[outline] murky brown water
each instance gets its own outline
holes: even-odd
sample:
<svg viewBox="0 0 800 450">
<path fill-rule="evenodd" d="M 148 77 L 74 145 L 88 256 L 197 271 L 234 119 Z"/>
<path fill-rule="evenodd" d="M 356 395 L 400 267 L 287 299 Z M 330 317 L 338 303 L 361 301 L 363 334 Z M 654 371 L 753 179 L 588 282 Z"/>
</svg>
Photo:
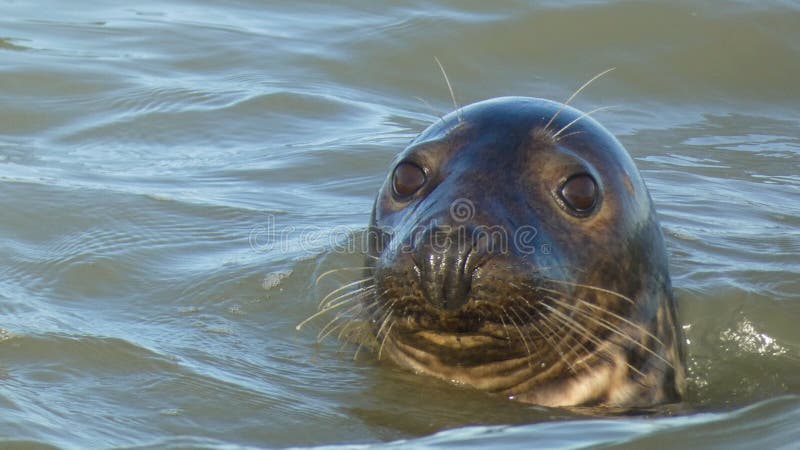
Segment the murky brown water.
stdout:
<svg viewBox="0 0 800 450">
<path fill-rule="evenodd" d="M 49 445 L 65 448 L 140 447 L 307 446 L 396 442 L 386 447 L 573 448 L 592 445 L 613 448 L 795 448 L 800 437 L 800 200 L 800 5 L 796 2 L 630 2 L 626 1 L 428 2 L 225 2 L 169 0 L 124 6 L 100 1 L 67 6 L 56 2 L 0 1 L 0 443 L 15 448 Z M 618 106 L 597 116 L 628 148 L 646 179 L 663 222 L 689 345 L 691 415 L 656 419 L 590 419 L 514 403 L 409 374 L 364 355 L 353 362 L 352 349 L 331 338 L 317 345 L 314 326 L 295 332 L 295 325 L 314 312 L 319 296 L 348 279 L 343 273 L 316 287 L 313 280 L 325 270 L 359 262 L 359 256 L 334 251 L 329 238 L 365 229 L 374 195 L 392 158 L 415 134 L 453 106 L 433 56 L 443 60 L 461 104 L 499 95 L 528 95 L 562 100 L 596 72 L 617 67 L 576 99 L 576 107 Z"/>
</svg>

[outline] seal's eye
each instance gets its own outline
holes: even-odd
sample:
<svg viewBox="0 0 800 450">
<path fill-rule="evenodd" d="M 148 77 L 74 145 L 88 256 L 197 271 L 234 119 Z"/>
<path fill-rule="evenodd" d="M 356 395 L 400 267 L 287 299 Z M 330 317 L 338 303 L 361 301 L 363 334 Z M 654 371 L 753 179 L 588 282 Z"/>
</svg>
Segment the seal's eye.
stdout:
<svg viewBox="0 0 800 450">
<path fill-rule="evenodd" d="M 423 169 L 414 163 L 406 162 L 402 162 L 394 169 L 392 181 L 394 192 L 397 196 L 403 198 L 411 196 L 419 190 L 426 182 L 426 175 Z"/>
<path fill-rule="evenodd" d="M 597 202 L 598 194 L 597 182 L 588 174 L 583 173 L 571 177 L 565 181 L 560 190 L 560 195 L 566 205 L 575 212 L 584 214 L 589 212 L 593 209 Z"/>
</svg>

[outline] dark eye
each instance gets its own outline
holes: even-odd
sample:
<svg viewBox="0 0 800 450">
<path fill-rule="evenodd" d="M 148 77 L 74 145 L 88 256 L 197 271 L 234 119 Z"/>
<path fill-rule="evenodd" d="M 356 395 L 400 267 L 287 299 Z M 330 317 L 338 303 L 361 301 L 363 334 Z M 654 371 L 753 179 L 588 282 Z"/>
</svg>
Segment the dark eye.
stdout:
<svg viewBox="0 0 800 450">
<path fill-rule="evenodd" d="M 571 177 L 561 186 L 560 194 L 565 204 L 575 212 L 580 213 L 587 213 L 591 211 L 597 203 L 598 195 L 598 188 L 594 179 L 589 174 L 579 174 Z"/>
<path fill-rule="evenodd" d="M 423 169 L 414 163 L 406 162 L 402 162 L 394 169 L 392 182 L 394 191 L 397 196 L 402 198 L 411 196 L 419 190 L 426 182 L 426 175 Z"/>
</svg>

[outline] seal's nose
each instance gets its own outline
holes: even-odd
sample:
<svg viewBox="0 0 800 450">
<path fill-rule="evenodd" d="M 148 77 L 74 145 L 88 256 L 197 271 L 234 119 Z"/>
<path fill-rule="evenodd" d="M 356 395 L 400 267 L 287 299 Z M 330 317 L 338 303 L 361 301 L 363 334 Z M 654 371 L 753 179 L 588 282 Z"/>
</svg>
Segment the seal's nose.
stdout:
<svg viewBox="0 0 800 450">
<path fill-rule="evenodd" d="M 475 248 L 469 227 L 461 226 L 454 227 L 448 226 L 437 226 L 422 235 L 419 241 L 415 243 L 414 258 L 421 272 L 421 281 L 423 293 L 430 304 L 438 308 L 446 310 L 456 310 L 463 306 L 468 300 L 476 265 L 473 263 Z"/>
</svg>

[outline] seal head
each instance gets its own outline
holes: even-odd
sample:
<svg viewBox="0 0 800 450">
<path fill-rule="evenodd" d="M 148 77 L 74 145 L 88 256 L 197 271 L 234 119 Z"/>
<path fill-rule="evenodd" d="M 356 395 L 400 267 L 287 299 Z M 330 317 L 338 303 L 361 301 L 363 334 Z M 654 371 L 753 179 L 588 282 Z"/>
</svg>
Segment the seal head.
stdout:
<svg viewBox="0 0 800 450">
<path fill-rule="evenodd" d="M 453 112 L 421 133 L 394 161 L 375 202 L 369 232 L 368 262 L 374 289 L 363 305 L 381 348 L 378 354 L 414 371 L 544 406 L 593 406 L 636 407 L 679 400 L 683 383 L 682 340 L 671 290 L 664 242 L 648 192 L 629 154 L 612 134 L 584 113 L 559 103 L 527 97 L 506 97 L 479 102 Z"/>
</svg>

